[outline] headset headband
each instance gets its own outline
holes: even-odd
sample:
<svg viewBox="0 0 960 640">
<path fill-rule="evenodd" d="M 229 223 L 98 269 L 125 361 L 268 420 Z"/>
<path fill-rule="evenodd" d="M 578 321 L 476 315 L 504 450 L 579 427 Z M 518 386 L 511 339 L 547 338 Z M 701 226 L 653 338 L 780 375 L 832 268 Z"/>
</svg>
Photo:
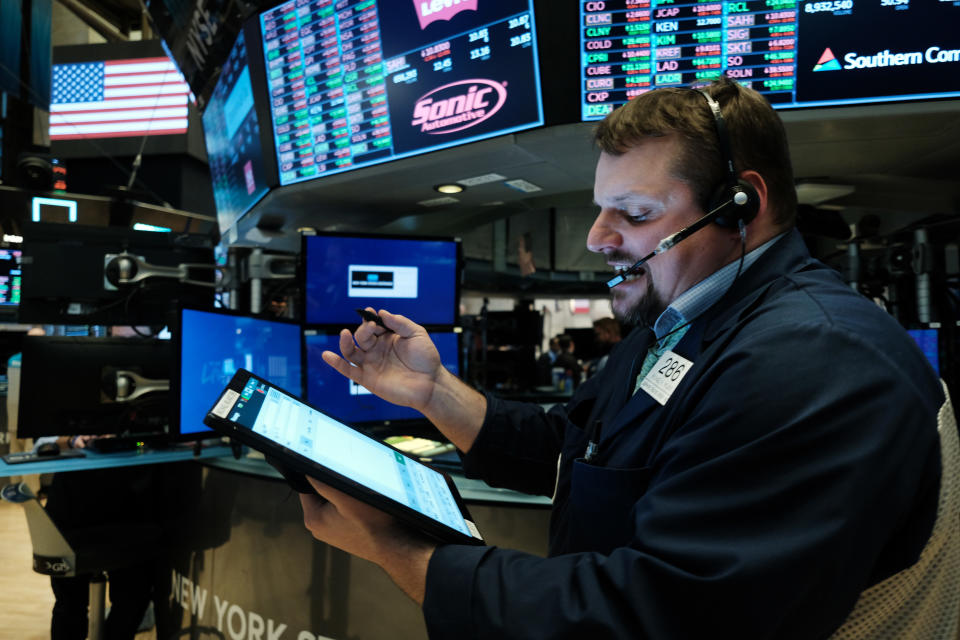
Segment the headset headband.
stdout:
<svg viewBox="0 0 960 640">
<path fill-rule="evenodd" d="M 715 123 L 720 153 L 727 174 L 726 181 L 728 187 L 732 188 L 737 184 L 738 180 L 734 165 L 730 142 L 725 123 L 719 103 L 704 89 L 694 89 L 699 93 L 705 97 L 712 113 Z"/>
</svg>

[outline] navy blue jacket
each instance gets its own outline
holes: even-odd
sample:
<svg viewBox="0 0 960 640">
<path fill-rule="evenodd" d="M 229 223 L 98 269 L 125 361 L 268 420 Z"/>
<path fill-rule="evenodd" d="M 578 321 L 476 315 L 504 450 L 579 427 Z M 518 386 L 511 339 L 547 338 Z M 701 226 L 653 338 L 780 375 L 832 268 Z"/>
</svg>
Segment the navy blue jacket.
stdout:
<svg viewBox="0 0 960 640">
<path fill-rule="evenodd" d="M 663 408 L 642 390 L 630 395 L 651 337 L 649 330 L 636 330 L 615 349 L 606 368 L 581 386 L 568 404 L 545 413 L 535 406 L 490 398 L 484 425 L 465 461 L 466 471 L 494 485 L 554 497 L 549 558 L 499 548 L 439 547 L 430 562 L 423 610 L 431 638 L 742 638 L 825 638 L 842 623 L 863 590 L 915 562 L 930 533 L 936 510 L 940 463 L 935 414 L 944 399 L 937 378 L 909 337 L 888 315 L 845 285 L 835 272 L 811 258 L 795 230 L 772 246 L 710 311 L 696 321 L 674 350 L 694 364 Z M 582 459 L 589 432 L 600 421 L 600 452 L 589 464 Z"/>
</svg>

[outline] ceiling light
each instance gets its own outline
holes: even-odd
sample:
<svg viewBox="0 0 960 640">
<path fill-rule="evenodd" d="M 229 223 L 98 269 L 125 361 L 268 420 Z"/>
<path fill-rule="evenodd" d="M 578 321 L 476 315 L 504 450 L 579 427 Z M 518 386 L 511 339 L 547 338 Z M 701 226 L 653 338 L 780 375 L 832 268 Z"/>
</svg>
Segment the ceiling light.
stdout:
<svg viewBox="0 0 960 640">
<path fill-rule="evenodd" d="M 464 191 L 466 187 L 460 184 L 454 183 L 447 183 L 445 184 L 440 184 L 433 187 L 435 191 L 445 194 L 453 194 L 460 193 Z"/>
</svg>

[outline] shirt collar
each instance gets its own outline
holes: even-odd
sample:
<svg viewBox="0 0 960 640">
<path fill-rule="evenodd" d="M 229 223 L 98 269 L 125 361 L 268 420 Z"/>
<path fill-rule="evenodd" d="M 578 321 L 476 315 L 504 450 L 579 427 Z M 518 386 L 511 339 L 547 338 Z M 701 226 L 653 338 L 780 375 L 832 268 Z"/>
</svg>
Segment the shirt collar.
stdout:
<svg viewBox="0 0 960 640">
<path fill-rule="evenodd" d="M 675 299 L 657 319 L 654 325 L 654 332 L 658 339 L 686 322 L 690 322 L 709 308 L 723 296 L 736 279 L 740 261 L 736 260 L 719 269 L 690 288 Z M 744 255 L 742 270 L 746 271 L 765 251 L 785 234 L 780 234 Z"/>
</svg>

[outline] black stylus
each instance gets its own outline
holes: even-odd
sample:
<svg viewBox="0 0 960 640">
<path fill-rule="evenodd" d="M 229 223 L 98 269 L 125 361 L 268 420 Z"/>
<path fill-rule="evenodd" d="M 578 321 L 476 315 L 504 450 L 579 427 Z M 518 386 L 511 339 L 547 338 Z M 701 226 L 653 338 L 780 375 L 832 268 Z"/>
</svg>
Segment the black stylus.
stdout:
<svg viewBox="0 0 960 640">
<path fill-rule="evenodd" d="M 361 317 L 364 321 L 371 321 L 388 331 L 391 331 L 384 323 L 381 317 L 377 314 L 366 310 L 362 308 L 356 308 L 356 311 Z"/>
</svg>

